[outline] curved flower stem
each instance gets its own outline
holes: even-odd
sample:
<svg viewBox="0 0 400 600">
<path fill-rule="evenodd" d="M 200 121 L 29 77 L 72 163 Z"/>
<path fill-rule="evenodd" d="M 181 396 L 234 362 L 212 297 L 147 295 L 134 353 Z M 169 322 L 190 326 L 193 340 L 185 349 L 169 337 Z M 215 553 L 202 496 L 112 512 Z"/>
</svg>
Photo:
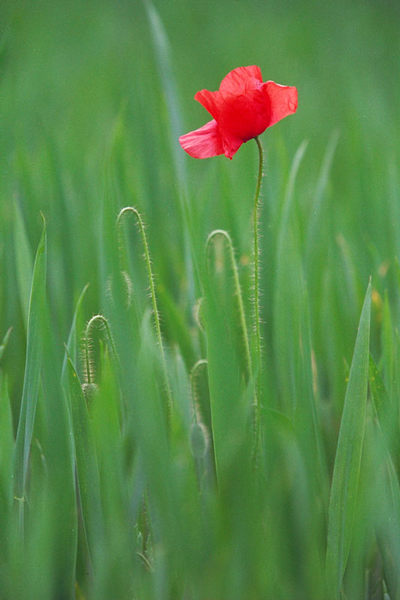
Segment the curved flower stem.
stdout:
<svg viewBox="0 0 400 600">
<path fill-rule="evenodd" d="M 254 270 L 254 320 L 255 342 L 255 368 L 256 380 L 254 422 L 255 442 L 257 448 L 258 442 L 259 422 L 260 400 L 261 376 L 262 352 L 262 345 L 260 319 L 260 303 L 259 280 L 259 233 L 258 228 L 259 218 L 259 214 L 261 206 L 260 194 L 263 172 L 263 149 L 259 137 L 255 137 L 259 153 L 259 165 L 256 189 L 254 198 L 253 219 L 253 248 Z"/>
<path fill-rule="evenodd" d="M 167 425 L 169 429 L 171 417 L 173 401 L 168 372 L 165 350 L 161 331 L 160 318 L 157 301 L 154 277 L 151 264 L 150 253 L 144 223 L 138 210 L 134 207 L 128 206 L 121 210 L 117 218 L 117 225 L 120 225 L 124 215 L 131 213 L 136 219 L 142 241 L 149 285 L 152 305 L 152 309 L 157 340 L 160 352 L 165 385 L 165 389 L 167 397 Z"/>
<path fill-rule="evenodd" d="M 86 326 L 84 340 L 84 370 L 86 383 L 90 384 L 95 383 L 95 375 L 94 362 L 92 354 L 92 331 L 97 326 L 99 330 L 104 330 L 106 333 L 106 339 L 110 347 L 113 359 L 117 362 L 118 356 L 113 338 L 111 332 L 108 320 L 102 314 L 96 314 L 88 322 Z"/>
<path fill-rule="evenodd" d="M 250 350 L 247 327 L 246 323 L 244 306 L 241 287 L 240 284 L 239 273 L 235 256 L 232 239 L 227 231 L 218 229 L 211 232 L 208 237 L 206 243 L 206 252 L 209 249 L 211 242 L 215 237 L 220 236 L 226 240 L 229 250 L 231 265 L 234 277 L 235 292 L 237 300 L 240 320 L 240 324 L 246 357 L 246 377 L 250 379 L 252 368 Z"/>
</svg>

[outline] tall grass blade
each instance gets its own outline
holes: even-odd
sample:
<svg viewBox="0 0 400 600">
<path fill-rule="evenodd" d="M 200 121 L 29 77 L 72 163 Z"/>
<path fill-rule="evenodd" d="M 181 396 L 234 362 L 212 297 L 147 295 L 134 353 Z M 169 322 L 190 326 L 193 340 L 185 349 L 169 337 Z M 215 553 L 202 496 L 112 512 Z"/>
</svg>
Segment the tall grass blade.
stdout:
<svg viewBox="0 0 400 600">
<path fill-rule="evenodd" d="M 207 354 L 212 428 L 217 474 L 217 480 L 221 482 L 242 442 L 241 434 L 246 435 L 246 429 L 250 429 L 251 403 L 245 393 L 246 362 L 244 358 L 243 343 L 243 334 L 235 296 L 235 282 L 231 274 L 231 259 L 225 236 L 210 235 L 206 248 L 207 275 L 204 280 L 205 325 L 207 340 Z"/>
<path fill-rule="evenodd" d="M 4 590 L 5 581 L 8 575 L 10 546 L 10 542 L 13 534 L 11 525 L 12 521 L 9 517 L 12 506 L 13 490 L 12 469 L 13 465 L 12 461 L 14 450 L 14 437 L 11 408 L 6 378 L 0 370 L 0 438 L 1 442 L 0 449 L 0 563 L 2 567 L 0 570 L 0 590 Z"/>
<path fill-rule="evenodd" d="M 308 267 L 313 257 L 317 247 L 318 242 L 321 238 L 321 218 L 326 198 L 325 194 L 328 182 L 334 156 L 337 146 L 339 138 L 339 132 L 334 132 L 331 136 L 323 160 L 316 187 L 313 205 L 307 232 L 306 251 L 306 263 Z"/>
<path fill-rule="evenodd" d="M 72 419 L 76 469 L 84 530 L 89 550 L 89 555 L 92 560 L 96 545 L 101 540 L 102 526 L 102 512 L 99 474 L 95 444 L 90 424 L 86 402 L 78 376 L 71 361 L 68 356 L 66 369 L 67 383 L 67 391 Z"/>
<path fill-rule="evenodd" d="M 298 382 L 296 378 L 296 361 L 300 350 L 294 340 L 303 329 L 304 309 L 301 305 L 305 298 L 305 288 L 299 241 L 298 224 L 294 217 L 295 187 L 297 175 L 308 143 L 303 142 L 298 149 L 293 160 L 290 172 L 282 210 L 277 242 L 276 271 L 273 308 L 274 359 L 278 374 L 281 393 L 282 403 L 289 416 L 294 416 L 299 395 L 297 390 Z"/>
<path fill-rule="evenodd" d="M 47 256 L 46 233 L 46 225 L 44 224 L 40 241 L 37 250 L 33 272 L 27 328 L 27 341 L 25 371 L 19 421 L 18 426 L 14 459 L 14 494 L 19 504 L 20 527 L 23 527 L 24 504 L 26 500 L 25 491 L 29 460 L 29 454 L 33 432 L 36 408 L 40 383 L 40 375 L 42 366 L 43 338 L 42 334 L 43 324 L 46 309 L 45 305 L 46 293 L 46 264 Z"/>
<path fill-rule="evenodd" d="M 193 265 L 190 259 L 193 254 L 192 250 L 193 236 L 188 234 L 191 229 L 191 222 L 187 199 L 187 179 L 184 154 L 177 140 L 184 130 L 180 115 L 181 113 L 172 65 L 169 40 L 160 17 L 151 0 L 144 0 L 147 13 L 156 56 L 156 61 L 164 92 L 169 116 L 170 136 L 174 167 L 179 186 L 178 190 L 180 215 L 182 221 L 186 226 L 183 232 L 183 236 L 185 255 L 185 266 L 191 300 L 193 305 L 195 291 L 193 275 Z"/>
<path fill-rule="evenodd" d="M 70 356 L 74 364 L 76 364 L 77 358 L 77 327 L 78 315 L 79 315 L 83 300 L 85 296 L 89 286 L 87 283 L 82 290 L 77 302 L 71 326 L 65 351 L 62 369 L 61 380 L 64 381 L 67 367 L 68 356 Z"/>
<path fill-rule="evenodd" d="M 1 523 L 12 498 L 12 460 L 14 449 L 14 438 L 11 408 L 6 377 L 0 372 L 0 438 L 1 442 L 0 457 L 0 505 L 2 509 L 0 511 L 0 523 Z M 4 532 L 4 527 L 0 527 L 0 531 Z"/>
<path fill-rule="evenodd" d="M 328 536 L 326 561 L 328 585 L 333 592 L 333 598 L 339 598 L 340 591 L 351 544 L 353 524 L 356 511 L 361 459 L 366 422 L 367 390 L 368 382 L 370 326 L 371 298 L 371 281 L 368 286 L 361 314 L 344 404 L 335 460 L 328 516 Z"/>
<path fill-rule="evenodd" d="M 277 244 L 277 252 L 278 270 L 280 261 L 284 260 L 285 237 L 286 237 L 289 225 L 289 222 L 295 196 L 294 195 L 294 191 L 298 172 L 304 157 L 304 155 L 308 145 L 308 141 L 304 140 L 298 148 L 295 155 L 292 163 L 285 195 L 280 222 Z"/>
<path fill-rule="evenodd" d="M 33 267 L 32 253 L 26 230 L 24 221 L 21 210 L 17 202 L 15 205 L 14 234 L 15 259 L 16 263 L 16 273 L 19 293 L 25 329 L 27 328 L 31 282 Z"/>
<path fill-rule="evenodd" d="M 145 6 L 149 21 L 152 38 L 156 56 L 157 65 L 164 93 L 169 116 L 170 133 L 174 164 L 178 180 L 180 184 L 185 186 L 186 182 L 185 162 L 184 155 L 179 145 L 178 140 L 183 131 L 183 126 L 181 120 L 181 112 L 179 104 L 174 74 L 172 68 L 170 44 L 163 24 L 157 11 L 150 0 L 144 0 Z"/>
<path fill-rule="evenodd" d="M 60 598 L 66 597 L 74 583 L 76 566 L 78 526 L 73 445 L 71 441 L 71 428 L 67 401 L 60 384 L 60 378 L 62 367 L 62 354 L 59 350 L 54 338 L 50 311 L 45 303 L 45 323 L 41 333 L 43 340 L 43 363 L 41 373 L 41 382 L 37 417 L 35 427 L 34 443 L 40 447 L 46 466 L 42 473 L 31 469 L 29 483 L 35 479 L 39 489 L 39 494 L 31 493 L 31 484 L 28 491 L 29 505 L 26 521 L 27 536 L 32 525 L 38 526 L 38 535 L 40 535 L 40 523 L 36 519 L 36 512 L 42 504 L 41 496 L 44 490 L 46 494 L 46 510 L 43 521 L 47 537 L 48 557 L 49 579 Z M 59 545 L 64 549 L 62 555 L 56 551 Z M 54 524 L 57 524 L 56 534 Z M 30 552 L 34 554 L 34 547 Z"/>
</svg>

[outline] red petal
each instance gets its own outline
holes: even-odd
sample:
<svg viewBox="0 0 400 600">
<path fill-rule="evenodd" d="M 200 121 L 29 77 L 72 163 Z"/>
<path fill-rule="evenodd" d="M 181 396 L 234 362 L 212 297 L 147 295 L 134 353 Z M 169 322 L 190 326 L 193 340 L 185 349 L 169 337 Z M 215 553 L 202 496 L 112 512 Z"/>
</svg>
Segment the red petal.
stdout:
<svg viewBox="0 0 400 600">
<path fill-rule="evenodd" d="M 191 156 L 195 158 L 207 158 L 219 155 L 224 154 L 224 149 L 217 122 L 213 120 L 196 130 L 179 137 L 179 141 L 183 149 Z"/>
<path fill-rule="evenodd" d="M 260 68 L 257 66 L 250 66 L 246 67 L 238 67 L 227 74 L 222 81 L 220 85 L 220 91 L 222 95 L 231 94 L 235 95 L 244 94 L 250 89 L 255 89 L 262 80 L 262 76 Z"/>
<path fill-rule="evenodd" d="M 221 104 L 218 122 L 222 137 L 228 135 L 241 139 L 243 143 L 259 135 L 268 127 L 270 120 L 270 103 L 260 83 L 258 88 L 250 89 L 247 93 L 237 94 L 226 94 Z"/>
<path fill-rule="evenodd" d="M 298 98 L 296 87 L 280 85 L 272 81 L 269 81 L 263 84 L 263 88 L 269 100 L 270 108 L 270 119 L 267 127 L 269 127 L 285 117 L 296 112 L 297 108 Z"/>
<path fill-rule="evenodd" d="M 208 90 L 204 89 L 195 94 L 194 98 L 209 112 L 214 119 L 218 119 L 219 109 L 218 105 L 220 101 L 219 95 L 220 97 L 219 92 L 212 92 Z"/>
<path fill-rule="evenodd" d="M 222 137 L 224 152 L 225 156 L 231 159 L 238 150 L 243 143 L 243 140 L 237 137 L 226 132 L 222 132 Z"/>
</svg>

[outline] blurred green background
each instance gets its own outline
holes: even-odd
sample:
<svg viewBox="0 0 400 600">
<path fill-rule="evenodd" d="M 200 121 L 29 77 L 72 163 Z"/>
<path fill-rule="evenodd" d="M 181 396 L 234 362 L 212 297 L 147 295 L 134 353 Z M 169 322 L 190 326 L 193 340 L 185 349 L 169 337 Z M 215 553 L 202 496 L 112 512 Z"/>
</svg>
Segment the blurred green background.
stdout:
<svg viewBox="0 0 400 600">
<path fill-rule="evenodd" d="M 261 138 L 266 153 L 262 217 L 262 302 L 267 388 L 265 404 L 290 416 L 290 405 L 300 398 L 298 332 L 309 315 L 314 383 L 328 472 L 332 471 L 339 424 L 365 289 L 372 274 L 371 355 L 386 386 L 394 395 L 398 379 L 397 330 L 399 315 L 400 198 L 399 194 L 400 2 L 386 0 L 345 2 L 205 0 L 137 1 L 0 1 L 0 335 L 14 328 L 0 364 L 7 381 L 16 432 L 24 377 L 27 316 L 32 266 L 42 227 L 41 212 L 47 222 L 49 322 L 53 346 L 45 348 L 44 359 L 60 371 L 79 293 L 90 282 L 76 326 L 76 361 L 84 323 L 95 313 L 107 311 L 115 241 L 114 223 L 120 209 L 129 204 L 139 209 L 146 224 L 158 292 L 163 332 L 170 361 L 181 360 L 185 382 L 195 361 L 204 358 L 206 343 L 196 324 L 194 308 L 204 289 L 204 244 L 211 230 L 225 228 L 233 239 L 247 314 L 251 315 L 251 216 L 258 161 L 256 145 L 249 141 L 229 162 L 224 156 L 199 162 L 186 156 L 179 146 L 178 136 L 207 122 L 208 114 L 192 97 L 200 88 L 217 89 L 225 73 L 238 66 L 259 64 L 265 79 L 299 88 L 298 114 L 266 131 Z M 128 261 L 139 314 L 144 315 L 148 286 L 136 240 L 130 247 Z M 288 576 L 281 589 L 282 599 L 295 592 L 298 573 L 293 556 L 279 574 Z M 198 597 L 166 583 L 164 595 L 153 590 L 148 597 Z M 297 591 L 291 598 L 319 598 L 319 582 Z M 241 579 L 235 597 L 257 598 L 263 584 L 249 592 Z M 271 563 L 288 554 L 277 541 L 280 551 Z M 349 589 L 359 598 L 356 577 Z M 235 587 L 219 587 L 221 598 Z M 135 597 L 117 590 L 114 597 Z M 241 545 L 242 532 L 231 543 Z M 294 185 L 295 155 L 299 166 Z M 289 536 L 285 522 L 281 539 Z"/>
</svg>

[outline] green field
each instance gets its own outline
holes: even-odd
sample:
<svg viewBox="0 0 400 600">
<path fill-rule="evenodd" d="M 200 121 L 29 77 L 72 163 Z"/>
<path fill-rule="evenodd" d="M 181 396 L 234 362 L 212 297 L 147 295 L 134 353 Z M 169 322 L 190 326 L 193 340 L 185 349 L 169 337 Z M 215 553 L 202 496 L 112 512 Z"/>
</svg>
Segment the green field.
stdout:
<svg viewBox="0 0 400 600">
<path fill-rule="evenodd" d="M 156 0 L 86 1 L 0 0 L 0 600 L 400 600 L 400 118 L 400 4 L 394 1 Z M 260 221 L 261 361 L 254 329 L 253 236 L 252 213 L 258 166 L 257 145 L 251 140 L 230 160 L 222 156 L 205 160 L 189 158 L 178 144 L 179 136 L 204 124 L 210 116 L 192 97 L 200 89 L 216 90 L 230 69 L 259 64 L 265 80 L 298 87 L 298 111 L 261 135 L 265 154 Z"/>
</svg>

